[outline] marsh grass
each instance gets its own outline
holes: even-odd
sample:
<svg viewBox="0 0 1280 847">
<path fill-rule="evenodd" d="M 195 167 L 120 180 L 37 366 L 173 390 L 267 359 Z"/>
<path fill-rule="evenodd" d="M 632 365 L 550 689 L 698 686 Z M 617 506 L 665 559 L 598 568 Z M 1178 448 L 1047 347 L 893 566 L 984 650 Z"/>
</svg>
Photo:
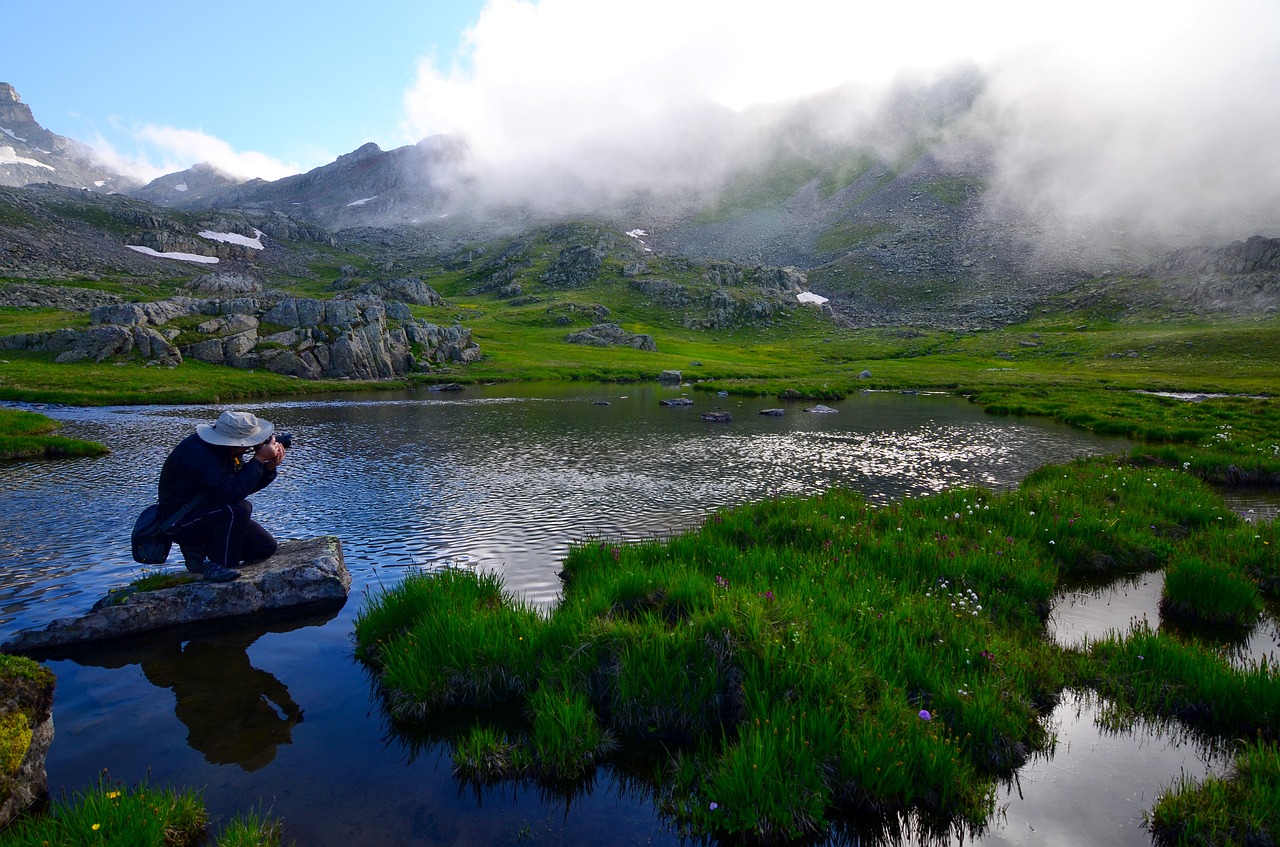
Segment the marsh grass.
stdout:
<svg viewBox="0 0 1280 847">
<path fill-rule="evenodd" d="M 1280 744 L 1260 740 L 1244 745 L 1236 757 L 1232 774 L 1224 778 L 1210 776 L 1198 784 L 1184 777 L 1159 797 L 1153 809 L 1144 815 L 1144 821 L 1157 845 L 1181 845 L 1196 844 L 1237 846 L 1275 844 L 1280 824 Z"/>
<path fill-rule="evenodd" d="M 1045 720 L 1066 685 L 1091 685 L 1128 713 L 1178 718 L 1219 737 L 1274 731 L 1280 692 L 1274 668 L 1234 668 L 1204 648 L 1182 644 L 1171 634 L 1138 630 L 1077 652 L 1060 650 L 1044 636 L 1044 622 L 1063 575 L 1100 572 L 1112 576 L 1161 568 L 1198 550 L 1237 543 L 1246 529 L 1203 482 L 1187 472 L 1096 457 L 1043 468 L 1006 495 L 966 488 L 875 509 L 855 492 L 835 489 L 809 499 L 778 498 L 717 512 L 700 528 L 665 540 L 622 544 L 599 540 L 576 545 L 565 559 L 563 602 L 548 616 L 540 616 L 506 594 L 498 577 L 462 571 L 412 575 L 367 603 L 356 621 L 357 655 L 376 670 L 389 711 L 403 720 L 443 714 L 461 704 L 522 704 L 527 720 L 504 733 L 477 728 L 455 744 L 455 767 L 479 781 L 505 777 L 571 780 L 610 756 L 612 736 L 628 747 L 661 751 L 668 764 L 650 775 L 659 806 L 684 831 L 771 842 L 816 836 L 844 819 L 909 814 L 980 830 L 993 812 L 996 781 L 1051 744 Z M 1223 566 L 1243 579 L 1255 556 L 1238 555 Z"/>
<path fill-rule="evenodd" d="M 67 438 L 54 434 L 61 427 L 60 423 L 38 413 L 22 410 L 0 408 L 0 459 L 20 459 L 41 457 L 102 455 L 109 452 L 105 446 L 94 442 Z"/>
<path fill-rule="evenodd" d="M 1199 731 L 1223 738 L 1257 737 L 1272 742 L 1280 738 L 1280 670 L 1266 662 L 1251 663 L 1241 668 L 1234 667 L 1209 647 L 1192 641 L 1182 641 L 1154 631 L 1144 622 L 1136 625 L 1125 635 L 1115 634 L 1089 645 L 1083 666 L 1084 682 L 1116 705 L 1115 718 L 1123 725 L 1126 713 L 1160 719 L 1174 718 Z"/>
<path fill-rule="evenodd" d="M 1257 586 L 1248 574 L 1222 561 L 1210 561 L 1194 556 L 1184 556 L 1177 559 L 1166 568 L 1164 586 L 1160 607 L 1161 614 L 1211 626 L 1245 628 L 1255 625 L 1263 609 L 1263 601 Z"/>
</svg>

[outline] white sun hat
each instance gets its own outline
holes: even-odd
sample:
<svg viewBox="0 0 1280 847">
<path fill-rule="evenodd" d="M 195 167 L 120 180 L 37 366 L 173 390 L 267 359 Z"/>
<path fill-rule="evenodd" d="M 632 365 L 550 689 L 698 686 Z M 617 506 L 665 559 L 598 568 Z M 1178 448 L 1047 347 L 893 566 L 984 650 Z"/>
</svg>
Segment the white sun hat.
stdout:
<svg viewBox="0 0 1280 847">
<path fill-rule="evenodd" d="M 221 414 L 214 425 L 198 424 L 196 428 L 200 438 L 208 443 L 225 446 L 253 447 L 265 441 L 273 434 L 274 426 L 271 422 L 259 419 L 251 413 L 227 410 Z"/>
</svg>

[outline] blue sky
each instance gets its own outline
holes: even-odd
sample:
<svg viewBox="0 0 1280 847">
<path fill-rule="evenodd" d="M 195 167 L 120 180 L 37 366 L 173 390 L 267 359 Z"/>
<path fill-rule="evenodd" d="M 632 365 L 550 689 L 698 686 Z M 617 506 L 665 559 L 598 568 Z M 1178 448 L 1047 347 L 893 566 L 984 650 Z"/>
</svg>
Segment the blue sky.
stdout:
<svg viewBox="0 0 1280 847">
<path fill-rule="evenodd" d="M 126 158 L 141 155 L 160 165 L 166 154 L 138 143 L 137 130 L 147 125 L 196 131 L 221 140 L 237 151 L 258 151 L 275 160 L 307 168 L 324 163 L 371 140 L 385 147 L 406 143 L 402 99 L 414 81 L 419 60 L 433 56 L 442 67 L 451 66 L 465 30 L 478 19 L 481 0 L 339 2 L 335 0 L 221 0 L 217 3 L 182 0 L 0 0 L 0 21 L 7 33 L 0 57 L 0 80 L 12 84 L 43 126 L 56 133 L 89 142 L 101 137 Z"/>
</svg>

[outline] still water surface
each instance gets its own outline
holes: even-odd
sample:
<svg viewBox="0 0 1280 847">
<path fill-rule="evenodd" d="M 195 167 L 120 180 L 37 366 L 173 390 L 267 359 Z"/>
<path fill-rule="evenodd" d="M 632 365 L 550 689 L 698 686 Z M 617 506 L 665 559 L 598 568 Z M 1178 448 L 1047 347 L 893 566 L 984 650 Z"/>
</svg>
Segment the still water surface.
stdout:
<svg viewBox="0 0 1280 847">
<path fill-rule="evenodd" d="M 355 585 L 343 609 L 266 623 L 194 629 L 131 641 L 47 662 L 59 678 L 55 706 L 56 739 L 47 764 L 54 795 L 90 784 L 102 770 L 131 783 L 202 786 L 212 815 L 223 818 L 259 804 L 285 820 L 286 834 L 301 845 L 352 844 L 674 844 L 679 842 L 649 805 L 603 770 L 588 791 L 568 800 L 510 784 L 476 794 L 452 781 L 447 744 L 408 745 L 389 729 L 378 710 L 369 679 L 352 659 L 352 622 L 368 591 L 397 582 L 408 568 L 453 564 L 501 571 L 510 589 L 546 609 L 559 597 L 559 561 L 573 542 L 595 537 L 642 539 L 694 527 L 715 509 L 777 494 L 809 494 L 834 485 L 853 486 L 876 504 L 968 484 L 1005 489 L 1041 463 L 1122 449 L 1125 444 L 1043 422 L 994 418 L 955 398 L 868 393 L 835 404 L 837 415 L 810 414 L 791 404 L 780 419 L 757 414 L 777 402 L 690 394 L 694 407 L 661 407 L 658 401 L 683 389 L 653 385 L 570 385 L 472 387 L 459 394 L 401 392 L 267 403 L 249 408 L 293 434 L 296 442 L 276 484 L 255 496 L 255 516 L 282 538 L 339 535 Z M 114 450 L 107 458 L 8 463 L 0 484 L 0 641 L 20 629 L 84 611 L 104 592 L 137 576 L 126 540 L 133 516 L 153 498 L 160 463 L 174 444 L 220 411 L 210 406 L 45 410 L 66 423 L 64 434 L 102 441 Z M 1005 793 L 1006 815 L 981 841 L 991 843 L 1149 844 L 1137 821 L 1158 790 L 1183 771 L 1195 777 L 1222 764 L 1156 729 L 1110 738 L 1094 727 L 1091 703 L 1070 700 L 1053 717 L 1060 741 L 1055 755 L 1030 763 Z M 734 414 L 730 424 L 704 423 L 697 414 L 720 406 Z"/>
</svg>

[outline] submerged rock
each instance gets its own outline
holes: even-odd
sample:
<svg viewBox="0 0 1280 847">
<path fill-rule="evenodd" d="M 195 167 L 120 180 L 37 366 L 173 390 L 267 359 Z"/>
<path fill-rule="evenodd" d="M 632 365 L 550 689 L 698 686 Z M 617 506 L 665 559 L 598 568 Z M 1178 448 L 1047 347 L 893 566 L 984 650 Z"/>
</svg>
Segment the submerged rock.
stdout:
<svg viewBox="0 0 1280 847">
<path fill-rule="evenodd" d="M 231 617 L 322 602 L 345 601 L 351 582 L 338 537 L 328 536 L 309 540 L 282 543 L 277 553 L 268 559 L 240 567 L 241 577 L 231 582 L 217 583 L 198 580 L 169 588 L 140 592 L 117 592 L 118 601 L 109 598 L 82 617 L 57 619 L 41 629 L 23 630 L 1 648 L 8 652 L 23 652 L 41 648 L 101 640 L 186 623 Z"/>
<path fill-rule="evenodd" d="M 701 419 L 708 422 L 727 423 L 732 421 L 731 413 L 725 411 L 711 411 L 700 414 Z"/>
<path fill-rule="evenodd" d="M 772 408 L 768 409 L 760 410 L 759 414 L 769 416 L 782 416 L 785 414 L 785 410 L 780 408 Z"/>
<path fill-rule="evenodd" d="M 675 398 L 670 398 L 659 400 L 661 406 L 692 406 L 693 402 L 691 399 L 682 397 L 677 397 Z"/>
</svg>

